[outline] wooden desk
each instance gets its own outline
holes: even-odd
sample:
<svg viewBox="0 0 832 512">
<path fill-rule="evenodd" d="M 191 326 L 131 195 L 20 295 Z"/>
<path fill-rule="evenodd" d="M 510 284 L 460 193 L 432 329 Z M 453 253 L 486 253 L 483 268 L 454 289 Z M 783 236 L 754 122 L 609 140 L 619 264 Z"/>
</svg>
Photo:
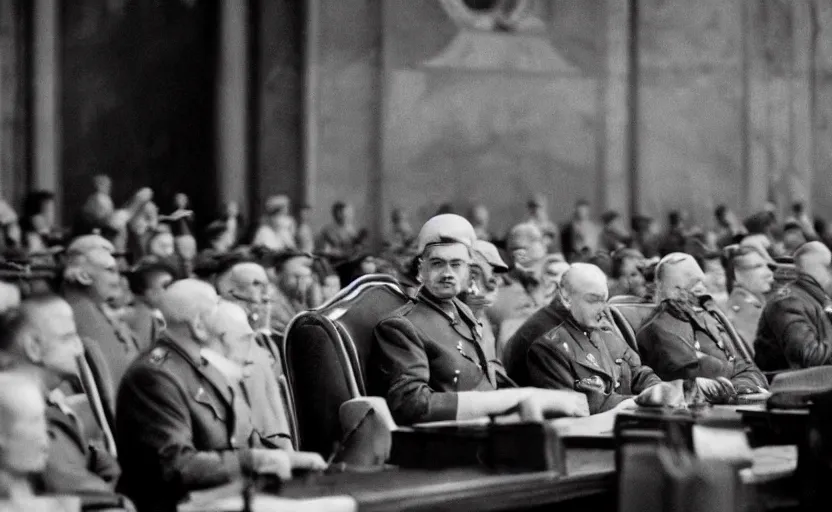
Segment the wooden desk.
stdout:
<svg viewBox="0 0 832 512">
<path fill-rule="evenodd" d="M 568 476 L 560 476 L 552 472 L 520 473 L 513 474 L 497 473 L 481 468 L 460 468 L 437 471 L 394 469 L 372 473 L 351 473 L 315 475 L 285 483 L 280 496 L 294 498 L 304 498 L 333 495 L 351 495 L 358 503 L 359 511 L 416 510 L 488 511 L 525 509 L 602 495 L 613 496 L 615 487 L 614 453 L 609 450 L 587 450 L 578 449 L 567 451 Z"/>
<path fill-rule="evenodd" d="M 281 497 L 300 500 L 330 496 L 351 496 L 357 503 L 359 512 L 445 510 L 454 512 L 479 511 L 524 510 L 557 504 L 559 512 L 571 509 L 574 504 L 576 510 L 587 510 L 585 505 L 578 507 L 578 502 L 602 503 L 602 507 L 591 507 L 589 509 L 614 511 L 615 480 L 614 453 L 609 450 L 590 450 L 574 449 L 567 452 L 568 475 L 560 476 L 553 472 L 519 473 L 496 473 L 483 468 L 460 468 L 437 471 L 402 469 L 395 468 L 368 473 L 346 473 L 312 474 L 284 483 L 279 493 Z"/>
</svg>

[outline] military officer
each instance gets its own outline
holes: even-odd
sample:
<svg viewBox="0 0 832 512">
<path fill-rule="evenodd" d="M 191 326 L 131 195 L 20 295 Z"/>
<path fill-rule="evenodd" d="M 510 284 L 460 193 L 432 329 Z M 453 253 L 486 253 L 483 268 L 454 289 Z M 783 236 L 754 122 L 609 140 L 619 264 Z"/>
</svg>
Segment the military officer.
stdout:
<svg viewBox="0 0 832 512">
<path fill-rule="evenodd" d="M 775 265 L 767 261 L 759 252 L 749 247 L 738 247 L 729 251 L 728 265 L 733 287 L 728 298 L 726 315 L 753 354 L 757 328 L 765 303 L 765 295 L 771 291 L 773 285 Z"/>
<path fill-rule="evenodd" d="M 607 278 L 599 268 L 591 264 L 574 263 L 564 275 L 559 298 L 551 307 L 557 320 L 548 324 L 552 327 L 533 341 L 526 351 L 525 364 L 530 383 L 534 386 L 555 389 L 572 389 L 586 394 L 591 414 L 608 411 L 626 400 L 662 382 L 649 367 L 643 366 L 637 353 L 613 332 L 606 315 L 606 303 L 608 296 Z"/>
<path fill-rule="evenodd" d="M 738 358 L 732 351 L 729 338 L 725 328 L 712 311 L 708 310 L 704 273 L 692 256 L 684 253 L 670 253 L 662 259 L 656 269 L 658 307 L 637 333 L 637 340 L 641 357 L 663 380 L 686 379 L 706 379 L 698 382 L 707 396 L 713 396 L 721 386 L 716 385 L 716 379 L 728 379 L 737 394 L 759 393 L 767 388 L 767 380 L 755 365 Z"/>
<path fill-rule="evenodd" d="M 809 242 L 798 249 L 794 256 L 798 274 L 797 280 L 785 288 L 764 307 L 757 334 L 755 360 L 762 370 L 770 371 L 826 365 L 832 365 L 832 300 L 829 295 L 832 290 L 832 252 L 820 242 Z"/>
<path fill-rule="evenodd" d="M 494 365 L 488 361 L 482 346 L 480 325 L 469 309 L 457 297 L 469 283 L 469 268 L 475 236 L 473 226 L 462 217 L 451 214 L 442 214 L 428 220 L 418 235 L 419 270 L 420 287 L 415 298 L 381 321 L 374 329 L 373 363 L 369 366 L 376 372 L 371 378 L 371 387 L 376 395 L 385 396 L 394 419 L 402 425 L 433 421 L 478 418 L 532 405 L 541 412 L 570 416 L 584 416 L 589 413 L 584 395 L 571 392 L 510 388 L 500 389 Z"/>
<path fill-rule="evenodd" d="M 220 335 L 212 319 L 218 311 L 220 300 L 213 288 L 202 281 L 188 279 L 174 282 L 162 296 L 160 307 L 167 321 L 166 330 L 150 351 L 140 356 L 126 372 L 117 398 L 116 439 L 123 471 L 118 488 L 132 499 L 140 511 L 174 511 L 177 503 L 191 491 L 226 484 L 243 474 L 252 473 L 275 474 L 284 478 L 290 477 L 292 468 L 304 464 L 293 459 L 293 452 L 261 448 L 251 422 L 251 412 L 242 397 L 235 394 L 230 383 L 219 369 L 202 356 L 201 351 Z M 313 468 L 318 468 L 317 460 L 308 461 Z"/>
</svg>

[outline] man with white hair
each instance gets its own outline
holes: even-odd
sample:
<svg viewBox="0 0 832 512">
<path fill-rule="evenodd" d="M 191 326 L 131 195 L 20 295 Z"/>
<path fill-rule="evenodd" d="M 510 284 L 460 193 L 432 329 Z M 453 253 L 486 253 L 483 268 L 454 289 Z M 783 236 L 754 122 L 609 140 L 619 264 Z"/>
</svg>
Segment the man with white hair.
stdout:
<svg viewBox="0 0 832 512">
<path fill-rule="evenodd" d="M 475 238 L 474 229 L 468 221 L 458 215 L 444 214 L 433 217 L 425 223 L 418 236 L 419 270 L 420 288 L 415 299 L 395 311 L 376 325 L 371 368 L 375 373 L 370 376 L 372 393 L 385 397 L 394 419 L 401 425 L 444 420 L 463 420 L 504 413 L 514 408 L 532 404 L 544 412 L 568 416 L 586 416 L 588 412 L 585 397 L 577 393 L 525 388 L 497 389 L 500 385 L 494 365 L 488 361 L 482 346 L 481 327 L 469 308 L 457 298 L 469 281 L 469 269 Z"/>
<path fill-rule="evenodd" d="M 696 379 L 705 395 L 712 400 L 737 394 L 758 393 L 767 389 L 767 380 L 754 364 L 743 360 L 731 351 L 732 344 L 726 330 L 712 309 L 705 284 L 705 275 L 693 257 L 684 253 L 670 253 L 661 260 L 656 269 L 656 298 L 659 306 L 639 330 L 637 337 L 641 357 L 663 380 Z"/>
<path fill-rule="evenodd" d="M 81 338 L 91 340 L 96 344 L 105 358 L 114 383 L 117 386 L 126 369 L 143 348 L 128 325 L 107 307 L 108 302 L 119 299 L 123 292 L 118 264 L 115 258 L 113 245 L 103 237 L 96 235 L 84 235 L 72 240 L 66 252 L 67 263 L 64 272 L 64 296 L 72 308 Z"/>
<path fill-rule="evenodd" d="M 151 350 L 138 358 L 125 375 L 118 395 L 116 439 L 124 471 L 118 486 L 143 510 L 174 511 L 177 503 L 191 491 L 222 485 L 249 473 L 276 474 L 283 478 L 290 478 L 292 469 L 310 461 L 296 461 L 286 451 L 264 448 L 255 434 L 248 406 L 220 369 L 205 358 L 201 352 L 220 336 L 213 318 L 219 310 L 220 298 L 209 284 L 193 279 L 186 279 L 173 283 L 165 292 L 159 305 L 167 321 L 167 329 Z M 311 461 L 309 469 L 320 469 L 316 461 Z"/>
<path fill-rule="evenodd" d="M 0 499 L 18 503 L 22 508 L 34 495 L 32 476 L 43 471 L 46 466 L 49 450 L 49 442 L 45 413 L 45 404 L 37 379 L 33 376 L 18 370 L 0 372 Z M 25 509 L 12 506 L 13 511 Z"/>
</svg>

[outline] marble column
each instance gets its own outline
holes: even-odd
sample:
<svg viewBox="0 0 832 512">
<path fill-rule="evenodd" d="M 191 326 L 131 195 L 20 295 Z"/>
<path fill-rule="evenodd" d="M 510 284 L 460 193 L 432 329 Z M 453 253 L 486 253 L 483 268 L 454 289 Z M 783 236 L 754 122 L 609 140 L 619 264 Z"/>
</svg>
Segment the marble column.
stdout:
<svg viewBox="0 0 832 512">
<path fill-rule="evenodd" d="M 249 154 L 248 120 L 249 98 L 249 57 L 248 0 L 224 0 L 219 3 L 219 36 L 217 69 L 216 118 L 216 167 L 218 175 L 219 198 L 222 202 L 237 201 L 240 205 L 242 212 L 248 212 Z"/>
<path fill-rule="evenodd" d="M 308 205 L 314 205 L 318 164 L 319 138 L 319 109 L 318 102 L 320 87 L 320 28 L 321 0 L 306 0 L 305 5 L 305 16 L 304 25 L 305 31 L 304 48 L 303 93 L 303 111 L 302 115 L 304 128 L 303 149 L 303 177 L 301 185 L 301 196 L 300 201 Z"/>
<path fill-rule="evenodd" d="M 815 25 L 810 0 L 797 0 L 792 3 L 793 60 L 790 86 L 791 110 L 791 167 L 786 183 L 786 191 L 790 202 L 801 201 L 809 206 L 812 198 L 813 154 L 813 79 L 814 53 L 813 46 Z"/>
<path fill-rule="evenodd" d="M 61 124 L 60 95 L 60 0 L 33 0 L 32 49 L 32 163 L 31 186 L 36 189 L 55 191 L 56 213 L 60 216 L 62 195 L 60 130 Z"/>
<path fill-rule="evenodd" d="M 601 152 L 602 171 L 603 203 L 604 209 L 615 209 L 626 217 L 639 212 L 631 211 L 631 178 L 630 174 L 631 152 L 630 138 L 636 135 L 631 131 L 630 100 L 630 83 L 632 67 L 630 47 L 631 43 L 631 2 L 627 0 L 606 0 L 606 41 L 607 45 L 606 76 L 603 87 L 604 144 Z"/>
</svg>

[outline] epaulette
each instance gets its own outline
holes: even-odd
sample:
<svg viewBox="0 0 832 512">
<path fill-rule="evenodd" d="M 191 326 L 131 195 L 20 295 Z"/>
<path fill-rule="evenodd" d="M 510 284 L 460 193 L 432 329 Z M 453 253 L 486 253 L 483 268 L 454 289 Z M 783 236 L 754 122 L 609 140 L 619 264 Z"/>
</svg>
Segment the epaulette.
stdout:
<svg viewBox="0 0 832 512">
<path fill-rule="evenodd" d="M 548 341 L 555 341 L 557 333 L 561 328 L 563 324 L 561 323 L 556 326 L 548 331 L 542 337 Z M 557 346 L 561 349 L 565 352 L 569 353 L 569 346 L 567 342 L 563 342 L 563 343 Z"/>
<path fill-rule="evenodd" d="M 151 363 L 156 365 L 160 364 L 166 360 L 169 354 L 168 348 L 160 347 L 155 347 L 150 353 L 148 359 Z"/>
</svg>

